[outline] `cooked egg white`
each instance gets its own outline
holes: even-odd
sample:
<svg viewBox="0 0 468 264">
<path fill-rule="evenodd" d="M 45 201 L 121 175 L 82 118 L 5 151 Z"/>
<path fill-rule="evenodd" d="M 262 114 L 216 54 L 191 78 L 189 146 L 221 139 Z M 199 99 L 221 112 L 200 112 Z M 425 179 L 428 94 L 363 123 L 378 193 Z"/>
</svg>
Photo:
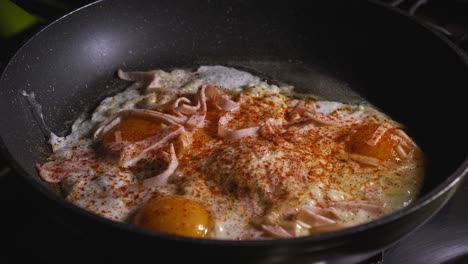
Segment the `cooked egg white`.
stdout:
<svg viewBox="0 0 468 264">
<path fill-rule="evenodd" d="M 323 100 L 295 99 L 288 96 L 293 91 L 291 86 L 272 85 L 249 73 L 224 66 L 203 66 L 194 71 L 178 69 L 170 72 L 160 70 L 154 71 L 159 87 L 148 89 L 145 83 L 136 82 L 124 91 L 102 101 L 90 117 L 84 115 L 75 121 L 69 135 L 61 137 L 52 134 L 49 141 L 54 151 L 49 162 L 38 166 L 41 176 L 48 181 L 60 182 L 65 198 L 71 202 L 91 212 L 116 221 L 135 223 L 160 231 L 183 235 L 224 239 L 267 239 L 275 237 L 291 237 L 331 231 L 367 222 L 404 207 L 418 196 L 423 177 L 423 160 L 421 151 L 402 130 L 400 125 L 367 104 L 353 105 Z M 172 141 L 177 158 L 177 167 L 164 184 L 153 188 L 143 188 L 137 184 L 163 172 L 170 162 L 170 151 L 166 149 L 148 156 L 135 167 L 126 168 L 119 164 L 119 157 L 111 147 L 103 147 L 93 138 L 96 128 L 114 119 L 118 112 L 131 109 L 164 109 L 181 96 L 194 101 L 202 84 L 215 85 L 240 106 L 228 112 L 210 104 L 203 125 L 196 129 L 185 129 L 183 135 Z M 190 224 L 179 218 L 181 225 L 168 225 L 150 219 L 159 216 L 145 212 L 146 208 L 157 208 L 161 212 L 177 211 L 178 205 L 198 214 L 190 219 L 203 219 L 202 231 L 187 231 Z M 223 138 L 219 133 L 219 121 L 224 114 L 229 122 L 225 127 L 231 131 L 256 131 L 253 135 L 233 139 Z M 122 132 L 115 128 L 110 132 L 117 145 L 121 141 Z M 182 95 L 174 93 L 157 93 L 160 87 L 182 91 Z M 163 197 L 184 197 L 171 200 Z M 185 214 L 174 213 L 175 218 Z"/>
</svg>

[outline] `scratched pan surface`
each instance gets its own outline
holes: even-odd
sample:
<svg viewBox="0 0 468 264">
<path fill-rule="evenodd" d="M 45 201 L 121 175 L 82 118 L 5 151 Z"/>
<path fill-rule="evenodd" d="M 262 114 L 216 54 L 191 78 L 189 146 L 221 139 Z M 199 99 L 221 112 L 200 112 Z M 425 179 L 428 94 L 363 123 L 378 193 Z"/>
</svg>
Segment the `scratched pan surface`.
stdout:
<svg viewBox="0 0 468 264">
<path fill-rule="evenodd" d="M 467 136 L 465 99 L 462 95 L 468 86 L 467 66 L 460 53 L 444 40 L 409 18 L 373 2 L 336 0 L 300 2 L 292 1 L 192 1 L 114 0 L 98 2 L 65 16 L 40 32 L 21 48 L 3 72 L 0 81 L 0 110 L 2 150 L 16 172 L 41 194 L 41 204 L 50 210 L 52 218 L 78 232 L 106 257 L 133 258 L 152 256 L 156 259 L 171 257 L 173 261 L 192 260 L 232 263 L 310 263 L 324 260 L 331 263 L 350 263 L 360 261 L 398 241 L 416 229 L 438 211 L 453 194 L 467 170 Z M 84 111 L 90 111 L 103 98 L 124 88 L 126 84 L 114 78 L 116 69 L 147 70 L 156 68 L 191 67 L 203 64 L 221 64 L 240 67 L 276 82 L 285 82 L 332 100 L 352 101 L 365 99 L 405 125 L 428 156 L 427 170 L 423 193 L 415 203 L 400 211 L 367 224 L 337 232 L 295 239 L 268 241 L 222 241 L 189 239 L 145 231 L 94 216 L 64 201 L 39 179 L 34 165 L 45 158 L 50 151 L 43 133 L 47 128 L 61 135 L 66 134 L 73 120 Z M 43 126 L 37 117 L 21 91 L 35 94 L 37 103 L 42 106 Z M 180 254 L 167 253 L 174 247 Z"/>
</svg>

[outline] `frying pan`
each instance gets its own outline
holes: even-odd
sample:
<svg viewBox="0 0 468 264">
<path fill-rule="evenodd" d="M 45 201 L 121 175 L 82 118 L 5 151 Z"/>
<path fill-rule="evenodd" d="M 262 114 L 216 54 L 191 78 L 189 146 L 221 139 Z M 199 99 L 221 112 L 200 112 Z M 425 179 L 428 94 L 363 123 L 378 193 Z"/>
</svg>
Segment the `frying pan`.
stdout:
<svg viewBox="0 0 468 264">
<path fill-rule="evenodd" d="M 88 239 L 89 243 L 105 257 L 129 258 L 150 257 L 156 260 L 169 257 L 172 262 L 187 260 L 194 261 L 236 263 L 348 263 L 359 262 L 399 241 L 423 224 L 443 206 L 456 190 L 467 171 L 468 163 L 466 154 L 467 144 L 466 110 L 464 92 L 468 86 L 467 64 L 459 51 L 447 41 L 412 19 L 372 1 L 331 0 L 302 2 L 298 1 L 197 1 L 109 0 L 95 3 L 59 19 L 33 37 L 20 49 L 7 66 L 0 78 L 0 109 L 2 150 L 17 174 L 37 190 L 52 218 Z M 115 69 L 138 70 L 194 66 L 205 64 L 219 64 L 240 67 L 275 82 L 285 82 L 328 99 L 348 102 L 365 99 L 405 125 L 426 154 L 427 168 L 422 194 L 414 203 L 399 211 L 372 222 L 336 232 L 292 239 L 265 241 L 232 241 L 200 240 L 156 233 L 97 217 L 65 201 L 37 176 L 35 164 L 44 160 L 50 151 L 42 131 L 49 129 L 60 135 L 68 133 L 72 121 L 85 111 L 91 111 L 103 98 L 123 89 L 127 84 L 115 79 Z M 43 126 L 35 108 L 22 96 L 22 91 L 35 94 L 37 103 L 41 105 Z M 77 257 L 86 255 L 86 250 L 81 250 Z"/>
</svg>

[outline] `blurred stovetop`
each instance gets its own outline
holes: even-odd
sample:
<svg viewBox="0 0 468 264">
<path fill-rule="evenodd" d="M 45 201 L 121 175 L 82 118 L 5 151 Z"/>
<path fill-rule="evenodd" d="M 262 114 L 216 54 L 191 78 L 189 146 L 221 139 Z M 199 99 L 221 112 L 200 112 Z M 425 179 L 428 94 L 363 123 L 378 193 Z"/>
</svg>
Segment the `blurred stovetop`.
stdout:
<svg viewBox="0 0 468 264">
<path fill-rule="evenodd" d="M 80 243 L 79 238 L 75 238 L 68 232 L 50 222 L 45 212 L 39 208 L 31 207 L 30 202 L 37 198 L 37 193 L 7 168 L 5 162 L 0 159 L 0 201 L 3 213 L 0 219 L 0 234 L 7 246 L 2 246 L 0 260 L 13 260 L 17 262 L 30 259 L 47 260 L 76 255 L 76 248 L 69 246 L 72 239 L 74 244 Z M 468 198 L 468 181 L 465 181 L 455 195 L 441 211 L 421 228 L 410 234 L 396 245 L 385 252 L 372 258 L 368 263 L 412 263 L 468 263 L 468 211 L 466 205 Z M 468 0 L 380 0 L 405 12 L 415 16 L 435 30 L 443 34 L 468 53 Z M 5 66 L 6 61 L 22 42 L 46 24 L 45 23 L 35 25 L 21 34 L 9 39 L 0 39 L 0 69 Z M 49 15 L 49 21 L 59 16 L 62 9 L 44 10 L 42 4 L 56 1 L 27 1 L 15 0 L 16 3 L 43 17 Z M 92 1 L 86 0 L 81 2 L 76 0 L 68 2 L 73 8 Z M 87 250 L 84 245 L 80 250 Z"/>
</svg>

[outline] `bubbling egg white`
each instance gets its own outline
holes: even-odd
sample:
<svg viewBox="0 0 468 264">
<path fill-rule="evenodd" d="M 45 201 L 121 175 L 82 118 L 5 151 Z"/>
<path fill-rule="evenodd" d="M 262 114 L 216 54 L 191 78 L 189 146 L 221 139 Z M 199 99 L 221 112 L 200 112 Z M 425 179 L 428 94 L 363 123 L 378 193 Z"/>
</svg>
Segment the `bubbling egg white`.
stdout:
<svg viewBox="0 0 468 264">
<path fill-rule="evenodd" d="M 95 214 L 114 220 L 178 235 L 220 239 L 264 239 L 294 237 L 332 231 L 368 222 L 406 206 L 418 196 L 423 178 L 424 165 L 422 151 L 403 130 L 401 125 L 367 104 L 349 104 L 294 96 L 293 87 L 270 84 L 247 72 L 218 65 L 201 67 L 194 71 L 179 69 L 168 72 L 159 70 L 143 73 L 119 73 L 122 79 L 136 81 L 124 91 L 103 100 L 90 116 L 83 115 L 75 121 L 69 135 L 61 137 L 52 134 L 49 141 L 54 151 L 47 162 L 37 166 L 41 177 L 48 182 L 59 183 L 67 200 Z"/>
</svg>

